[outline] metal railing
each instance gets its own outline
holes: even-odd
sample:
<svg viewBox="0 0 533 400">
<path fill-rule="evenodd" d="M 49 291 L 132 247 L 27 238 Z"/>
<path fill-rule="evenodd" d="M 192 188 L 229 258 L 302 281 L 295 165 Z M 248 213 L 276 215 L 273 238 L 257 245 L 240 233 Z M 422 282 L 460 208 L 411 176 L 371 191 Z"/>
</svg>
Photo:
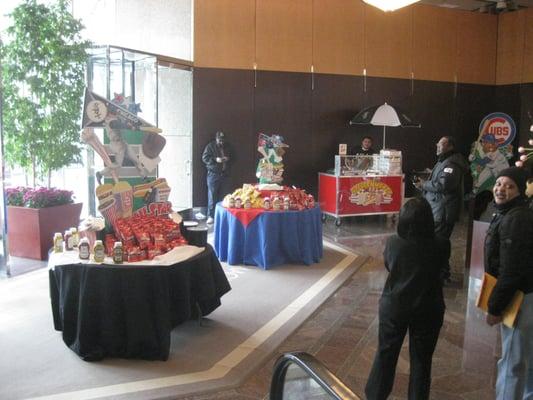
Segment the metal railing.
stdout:
<svg viewBox="0 0 533 400">
<path fill-rule="evenodd" d="M 302 352 L 295 352 L 293 353 L 286 353 L 279 357 L 275 364 L 271 383 L 270 394 L 270 400 L 325 399 L 350 400 L 362 400 L 356 395 L 349 388 L 317 359 L 308 353 Z"/>
</svg>

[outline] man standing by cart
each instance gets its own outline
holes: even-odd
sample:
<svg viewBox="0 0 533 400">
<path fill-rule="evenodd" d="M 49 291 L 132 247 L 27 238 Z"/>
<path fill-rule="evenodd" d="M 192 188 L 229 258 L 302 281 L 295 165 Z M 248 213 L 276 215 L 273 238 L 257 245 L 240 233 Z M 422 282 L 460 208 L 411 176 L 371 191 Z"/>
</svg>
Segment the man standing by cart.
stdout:
<svg viewBox="0 0 533 400">
<path fill-rule="evenodd" d="M 353 155 L 372 155 L 376 153 L 374 149 L 372 147 L 373 141 L 371 137 L 367 136 L 363 137 L 363 138 L 360 146 L 355 146 L 350 149 L 350 154 Z"/>
<path fill-rule="evenodd" d="M 462 155 L 456 151 L 456 146 L 455 139 L 451 136 L 442 136 L 436 145 L 437 149 L 436 153 L 438 158 L 437 162 L 432 170 L 431 174 L 427 180 L 419 179 L 415 182 L 415 186 L 421 190 L 424 196 L 431 206 L 435 222 L 435 233 L 440 236 L 449 239 L 452 233 L 455 223 L 459 219 L 463 204 L 464 190 L 464 176 L 468 168 L 468 164 Z M 449 266 L 443 278 L 448 281 L 450 277 L 450 271 Z"/>
<path fill-rule="evenodd" d="M 215 140 L 210 142 L 205 148 L 202 154 L 202 160 L 206 166 L 207 170 L 208 204 L 208 215 L 207 224 L 213 224 L 214 220 L 214 214 L 216 203 L 222 199 L 222 187 L 223 181 L 227 173 L 227 167 L 230 159 L 230 155 L 228 147 L 225 143 L 225 135 L 222 131 L 218 131 L 216 134 Z"/>
</svg>

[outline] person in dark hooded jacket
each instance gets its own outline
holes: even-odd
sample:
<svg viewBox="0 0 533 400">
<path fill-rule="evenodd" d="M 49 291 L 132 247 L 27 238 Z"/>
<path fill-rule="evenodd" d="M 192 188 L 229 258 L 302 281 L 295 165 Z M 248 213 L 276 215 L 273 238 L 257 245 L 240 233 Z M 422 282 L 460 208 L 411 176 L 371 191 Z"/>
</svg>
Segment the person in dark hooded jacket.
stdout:
<svg viewBox="0 0 533 400">
<path fill-rule="evenodd" d="M 431 207 L 435 224 L 435 233 L 440 236 L 449 239 L 452 233 L 455 224 L 459 219 L 463 207 L 464 187 L 464 177 L 469 168 L 465 159 L 461 154 L 456 151 L 455 139 L 450 136 L 443 136 L 437 143 L 437 153 L 438 160 L 433 169 L 429 178 L 426 181 L 421 179 L 414 184 L 422 191 L 423 195 L 429 203 Z M 447 269 L 444 273 L 444 278 L 448 279 L 450 275 L 449 265 Z"/>
<path fill-rule="evenodd" d="M 432 357 L 443 321 L 445 306 L 443 294 L 442 270 L 446 267 L 450 251 L 450 240 L 435 235 L 433 218 L 430 206 L 425 199 L 419 197 L 407 201 L 400 211 L 397 234 L 387 240 L 384 252 L 384 263 L 389 272 L 379 303 L 379 321 L 378 346 L 365 391 L 368 400 L 384 400 L 390 395 L 393 385 L 396 366 L 405 335 L 409 330 L 410 372 L 408 394 L 408 399 L 429 399 Z"/>
<path fill-rule="evenodd" d="M 217 202 L 222 200 L 223 194 L 222 192 L 223 182 L 228 173 L 228 166 L 230 159 L 230 150 L 225 141 L 225 135 L 222 131 L 218 131 L 215 136 L 215 140 L 208 143 L 204 149 L 202 156 L 202 160 L 206 167 L 207 171 L 208 205 L 207 211 L 208 215 L 207 224 L 213 224 L 214 220 L 215 208 Z"/>
<path fill-rule="evenodd" d="M 496 384 L 496 400 L 520 399 L 533 399 L 533 211 L 529 208 L 525 193 L 526 189 L 527 173 L 523 168 L 511 167 L 500 171 L 493 189 L 495 213 L 487 232 L 484 250 L 485 272 L 498 279 L 488 301 L 487 323 L 492 326 L 501 322 L 503 312 L 511 301 L 517 290 L 521 290 L 525 295 L 513 329 L 501 324 L 502 357 L 498 362 L 498 370 Z"/>
</svg>

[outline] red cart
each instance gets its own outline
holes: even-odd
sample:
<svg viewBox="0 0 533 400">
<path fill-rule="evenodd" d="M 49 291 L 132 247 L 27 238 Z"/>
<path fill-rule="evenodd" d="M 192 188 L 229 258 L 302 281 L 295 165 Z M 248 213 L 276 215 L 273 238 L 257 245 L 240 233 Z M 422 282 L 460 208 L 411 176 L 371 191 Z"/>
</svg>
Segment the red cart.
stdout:
<svg viewBox="0 0 533 400">
<path fill-rule="evenodd" d="M 340 226 L 342 217 L 364 215 L 387 214 L 398 214 L 402 205 L 404 196 L 404 175 L 371 175 L 341 176 L 325 173 L 319 173 L 319 201 L 324 220 L 327 214 L 336 218 L 335 225 Z"/>
</svg>

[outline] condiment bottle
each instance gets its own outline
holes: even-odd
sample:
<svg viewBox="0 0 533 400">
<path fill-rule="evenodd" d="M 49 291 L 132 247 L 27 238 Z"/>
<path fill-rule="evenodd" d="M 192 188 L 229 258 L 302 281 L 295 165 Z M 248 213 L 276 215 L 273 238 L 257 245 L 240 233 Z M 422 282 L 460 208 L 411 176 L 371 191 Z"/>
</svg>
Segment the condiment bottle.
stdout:
<svg viewBox="0 0 533 400">
<path fill-rule="evenodd" d="M 93 249 L 94 257 L 94 261 L 97 263 L 101 263 L 104 261 L 105 257 L 105 249 L 102 240 L 96 240 Z"/>
<path fill-rule="evenodd" d="M 82 238 L 78 246 L 79 254 L 79 258 L 84 260 L 88 260 L 90 257 L 90 247 L 89 240 L 86 238 Z"/>
<path fill-rule="evenodd" d="M 279 197 L 274 197 L 274 199 L 272 201 L 272 206 L 273 210 L 277 211 L 280 210 L 281 206 L 281 201 Z"/>
<path fill-rule="evenodd" d="M 122 242 L 118 241 L 114 243 L 113 251 L 112 256 L 113 254 L 113 262 L 119 264 L 123 263 L 123 251 Z"/>
<path fill-rule="evenodd" d="M 80 240 L 79 232 L 78 231 L 76 227 L 71 227 L 70 230 L 72 235 L 73 243 L 73 247 L 76 248 L 78 247 Z"/>
<path fill-rule="evenodd" d="M 73 250 L 73 240 L 72 235 L 70 230 L 66 230 L 63 237 L 65 249 L 66 251 L 70 251 Z"/>
<path fill-rule="evenodd" d="M 63 252 L 63 237 L 61 233 L 60 232 L 56 232 L 54 235 L 53 242 L 53 249 L 54 253 L 58 253 Z"/>
</svg>

